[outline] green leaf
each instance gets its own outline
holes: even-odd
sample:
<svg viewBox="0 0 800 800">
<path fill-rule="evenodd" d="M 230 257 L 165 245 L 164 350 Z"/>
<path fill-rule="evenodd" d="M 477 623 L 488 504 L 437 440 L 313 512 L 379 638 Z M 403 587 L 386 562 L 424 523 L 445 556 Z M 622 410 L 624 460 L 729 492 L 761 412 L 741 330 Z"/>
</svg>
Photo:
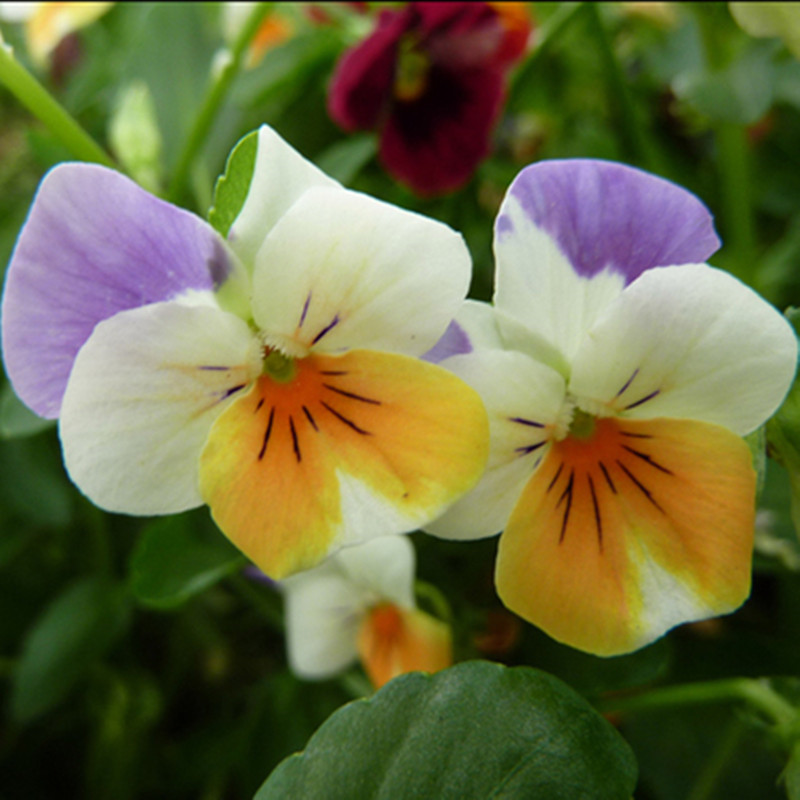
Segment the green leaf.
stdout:
<svg viewBox="0 0 800 800">
<path fill-rule="evenodd" d="M 793 749 L 786 767 L 780 778 L 784 783 L 788 800 L 800 800 L 800 742 Z"/>
<path fill-rule="evenodd" d="M 349 185 L 360 171 L 375 155 L 377 151 L 377 140 L 375 136 L 370 134 L 361 134 L 335 143 L 325 150 L 317 160 L 317 164 L 321 170 L 334 179 L 345 185 Z"/>
<path fill-rule="evenodd" d="M 55 425 L 55 420 L 41 418 L 29 409 L 15 394 L 10 384 L 5 384 L 0 392 L 0 438 L 6 439 L 31 436 Z"/>
<path fill-rule="evenodd" d="M 698 70 L 684 73 L 678 76 L 672 84 L 677 97 L 712 119 L 743 124 L 749 124 L 758 121 L 769 109 L 773 101 L 774 71 L 773 55 L 776 49 L 774 43 L 757 42 L 726 69 L 719 71 Z"/>
<path fill-rule="evenodd" d="M 262 786 L 254 800 L 276 800 L 290 797 L 317 800 L 436 798 L 440 800 L 473 800 L 525 798 L 616 800 L 630 799 L 636 782 L 636 765 L 629 747 L 607 721 L 564 684 L 548 674 L 526 667 L 509 668 L 486 662 L 467 662 L 432 676 L 416 673 L 399 676 L 370 699 L 353 702 L 334 713 L 311 739 L 305 751 L 282 762 Z"/>
<path fill-rule="evenodd" d="M 145 605 L 164 609 L 176 607 L 238 569 L 245 563 L 243 556 L 227 541 L 221 533 L 195 514 L 159 519 L 147 527 L 139 540 L 131 559 L 131 588 L 136 599 Z"/>
<path fill-rule="evenodd" d="M 769 453 L 779 463 L 787 469 L 790 478 L 792 519 L 797 533 L 800 537 L 800 375 L 797 375 L 789 393 L 782 406 L 768 422 L 766 428 Z M 786 317 L 793 326 L 797 335 L 800 331 L 800 308 L 789 308 L 786 313 Z"/>
<path fill-rule="evenodd" d="M 4 476 L 0 484 L 0 504 L 16 517 L 34 525 L 61 527 L 68 525 L 73 511 L 71 491 L 58 455 L 57 446 L 50 436 L 44 435 L 0 441 L 0 475 Z"/>
<path fill-rule="evenodd" d="M 88 578 L 78 581 L 57 597 L 33 625 L 24 642 L 21 656 L 16 669 L 11 695 L 11 710 L 14 718 L 22 723 L 30 722 L 64 699 L 89 667 L 105 653 L 123 630 L 128 620 L 130 607 L 124 586 L 103 578 Z"/>
<path fill-rule="evenodd" d="M 255 166 L 258 143 L 258 131 L 253 131 L 240 140 L 229 155 L 224 173 L 217 180 L 214 193 L 214 201 L 209 213 L 209 222 L 221 235 L 225 237 L 242 208 L 248 194 Z"/>
</svg>

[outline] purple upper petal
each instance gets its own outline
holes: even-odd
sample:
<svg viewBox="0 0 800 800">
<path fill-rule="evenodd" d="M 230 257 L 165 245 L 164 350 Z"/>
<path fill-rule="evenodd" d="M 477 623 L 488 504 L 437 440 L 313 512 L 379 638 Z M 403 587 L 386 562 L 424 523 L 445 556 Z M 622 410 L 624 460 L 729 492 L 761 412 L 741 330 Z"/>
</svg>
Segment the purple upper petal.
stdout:
<svg viewBox="0 0 800 800">
<path fill-rule="evenodd" d="M 232 266 L 223 241 L 211 227 L 200 218 L 156 198 L 119 173 L 96 165 L 63 163 L 49 172 L 42 181 L 8 267 L 2 310 L 2 341 L 6 370 L 19 397 L 41 416 L 57 417 L 74 358 L 98 322 L 121 311 L 154 302 L 168 300 L 188 290 L 215 290 L 230 273 Z"/>
<path fill-rule="evenodd" d="M 509 189 L 509 196 L 517 200 L 526 216 L 555 240 L 579 275 L 590 278 L 607 267 L 623 275 L 629 284 L 644 271 L 653 267 L 705 262 L 720 246 L 709 211 L 694 195 L 669 181 L 624 165 L 603 161 L 574 159 L 546 161 L 530 165 L 519 174 Z M 496 234 L 501 237 L 512 233 L 514 225 L 505 205 L 496 221 Z"/>
</svg>

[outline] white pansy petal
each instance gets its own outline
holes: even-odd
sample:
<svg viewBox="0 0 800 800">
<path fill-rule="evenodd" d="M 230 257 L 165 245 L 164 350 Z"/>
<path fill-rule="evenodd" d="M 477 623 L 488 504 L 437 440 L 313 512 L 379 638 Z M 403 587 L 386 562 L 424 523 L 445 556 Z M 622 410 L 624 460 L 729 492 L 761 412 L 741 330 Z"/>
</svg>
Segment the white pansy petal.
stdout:
<svg viewBox="0 0 800 800">
<path fill-rule="evenodd" d="M 415 554 L 413 546 L 408 536 L 383 536 L 360 545 L 349 547 L 340 551 L 334 558 L 342 571 L 353 584 L 361 587 L 374 598 L 373 602 L 389 602 L 404 608 L 414 608 L 414 589 Z"/>
<path fill-rule="evenodd" d="M 512 184 L 501 207 L 495 226 L 495 247 L 497 266 L 495 303 L 498 309 L 515 317 L 570 360 L 584 335 L 605 306 L 639 275 L 654 267 L 703 261 L 720 246 L 708 211 L 695 196 L 670 182 L 628 166 L 597 160 L 575 159 L 538 162 L 521 171 Z"/>
<path fill-rule="evenodd" d="M 527 219 L 516 199 L 510 195 L 504 203 L 502 219 L 513 221 L 513 228 L 506 232 L 498 227 L 495 240 L 497 271 L 494 301 L 496 308 L 513 318 L 550 344 L 567 360 L 573 356 L 587 329 L 598 315 L 624 288 L 625 280 L 620 274 L 607 270 L 592 276 L 582 276 L 575 271 L 554 239 Z"/>
<path fill-rule="evenodd" d="M 592 329 L 575 357 L 569 389 L 577 398 L 606 406 L 615 413 L 634 418 L 674 417 L 718 423 L 743 436 L 762 424 L 779 406 L 790 386 L 795 370 L 798 343 L 790 326 L 776 310 L 733 276 L 705 265 L 686 265 L 648 271 L 630 285 Z"/>
<path fill-rule="evenodd" d="M 254 170 L 246 200 L 228 234 L 228 239 L 235 252 L 248 264 L 252 264 L 256 253 L 269 232 L 280 218 L 303 193 L 314 187 L 339 187 L 338 183 L 297 152 L 270 127 L 264 124 L 259 130 Z"/>
<path fill-rule="evenodd" d="M 437 536 L 452 539 L 473 539 L 494 535 L 503 529 L 523 488 L 546 452 L 555 428 L 563 424 L 565 389 L 564 380 L 558 373 L 520 353 L 495 350 L 481 350 L 473 353 L 447 359 L 442 365 L 456 374 L 479 393 L 488 412 L 490 431 L 490 454 L 487 469 L 477 486 L 436 520 L 425 526 L 425 530 Z"/>
<path fill-rule="evenodd" d="M 356 661 L 358 656 L 357 643 L 359 628 L 366 610 L 362 591 L 346 579 L 333 561 L 329 560 L 313 570 L 299 574 L 282 582 L 285 592 L 286 639 L 288 660 L 293 673 L 302 678 L 311 679 L 323 679 L 334 675 Z"/>
<path fill-rule="evenodd" d="M 312 347 L 316 352 L 335 353 L 358 347 L 416 355 L 423 354 L 437 342 L 460 307 L 469 286 L 471 257 L 460 235 L 443 224 L 351 191 L 340 189 L 309 189 L 277 223 L 258 252 L 254 277 L 253 315 L 258 325 L 292 356 Z"/>
<path fill-rule="evenodd" d="M 73 481 L 95 504 L 107 510 L 142 515 L 174 513 L 202 504 L 197 483 L 200 453 L 212 423 L 235 396 L 251 382 L 260 370 L 260 350 L 245 322 L 214 307 L 165 302 L 122 312 L 100 323 L 78 353 L 66 390 L 59 425 L 66 467 Z"/>
</svg>

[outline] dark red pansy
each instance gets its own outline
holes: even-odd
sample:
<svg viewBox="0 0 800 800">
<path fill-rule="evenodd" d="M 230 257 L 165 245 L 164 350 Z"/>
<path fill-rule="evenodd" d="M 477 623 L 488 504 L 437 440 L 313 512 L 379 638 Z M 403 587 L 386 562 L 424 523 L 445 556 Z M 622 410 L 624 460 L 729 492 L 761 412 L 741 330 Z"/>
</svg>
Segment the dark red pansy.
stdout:
<svg viewBox="0 0 800 800">
<path fill-rule="evenodd" d="M 462 186 L 489 152 L 491 134 L 504 102 L 506 72 L 525 51 L 531 28 L 522 3 L 413 2 L 400 9 L 382 10 L 373 33 L 343 56 L 335 70 L 328 97 L 328 109 L 334 120 L 346 130 L 373 129 L 380 131 L 380 159 L 387 171 L 423 196 L 442 194 Z"/>
</svg>

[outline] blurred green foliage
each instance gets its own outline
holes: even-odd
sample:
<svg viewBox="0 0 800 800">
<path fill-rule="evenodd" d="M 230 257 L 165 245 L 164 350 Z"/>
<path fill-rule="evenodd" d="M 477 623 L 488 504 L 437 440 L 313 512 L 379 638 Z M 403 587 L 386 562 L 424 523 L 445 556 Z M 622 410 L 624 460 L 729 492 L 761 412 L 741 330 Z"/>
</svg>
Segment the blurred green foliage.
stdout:
<svg viewBox="0 0 800 800">
<path fill-rule="evenodd" d="M 55 426 L 31 416 L 4 382 L 0 395 L 0 686 L 3 702 L 0 741 L 0 797 L 96 799 L 251 798 L 280 759 L 303 747 L 325 718 L 364 688 L 358 672 L 314 685 L 294 679 L 285 663 L 279 594 L 270 586 L 242 576 L 240 560 L 202 510 L 160 521 L 103 514 L 82 498 L 64 474 Z M 724 3 L 666 4 L 666 19 L 636 13 L 630 4 L 530 3 L 538 29 L 531 52 L 511 76 L 505 115 L 496 131 L 494 151 L 463 191 L 424 201 L 388 177 L 377 161 L 374 134 L 345 135 L 327 118 L 326 88 L 337 59 L 370 26 L 361 13 L 345 3 L 317 22 L 304 4 L 281 4 L 295 32 L 235 79 L 191 168 L 185 205 L 205 217 L 226 158 L 239 137 L 266 121 L 305 155 L 348 186 L 446 222 L 464 234 L 475 262 L 472 296 L 488 300 L 492 285 L 491 222 L 513 175 L 532 160 L 581 156 L 621 160 L 659 173 L 697 193 L 713 210 L 725 245 L 711 261 L 747 281 L 781 309 L 800 300 L 800 65 L 777 40 L 755 40 L 736 27 Z M 546 670 L 591 700 L 680 682 L 800 674 L 800 552 L 790 514 L 790 493 L 797 480 L 796 450 L 781 460 L 794 474 L 770 463 L 761 502 L 752 600 L 731 617 L 683 627 L 638 654 L 612 659 L 595 658 L 564 647 L 504 611 L 492 588 L 494 540 L 454 544 L 415 533 L 420 578 L 440 588 L 453 608 L 458 659 L 482 657 Z M 41 81 L 102 145 L 124 147 L 125 138 L 111 136 L 122 97 L 134 87 L 147 87 L 162 148 L 153 184 L 165 192 L 220 63 L 225 45 L 220 3 L 119 3 L 98 22 L 71 37 L 74 58 L 60 54 Z M 612 716 L 641 764 L 637 800 L 742 800 L 785 796 L 777 779 L 788 757 L 762 723 L 732 703 L 712 708 Z M 6 265 L 40 177 L 54 164 L 74 156 L 0 88 L 0 265 Z M 2 34 L 25 62 L 26 47 L 21 28 L 5 24 Z M 786 771 L 786 788 L 798 798 L 797 748 Z M 796 437 L 800 424 L 792 422 L 786 438 Z"/>
</svg>

